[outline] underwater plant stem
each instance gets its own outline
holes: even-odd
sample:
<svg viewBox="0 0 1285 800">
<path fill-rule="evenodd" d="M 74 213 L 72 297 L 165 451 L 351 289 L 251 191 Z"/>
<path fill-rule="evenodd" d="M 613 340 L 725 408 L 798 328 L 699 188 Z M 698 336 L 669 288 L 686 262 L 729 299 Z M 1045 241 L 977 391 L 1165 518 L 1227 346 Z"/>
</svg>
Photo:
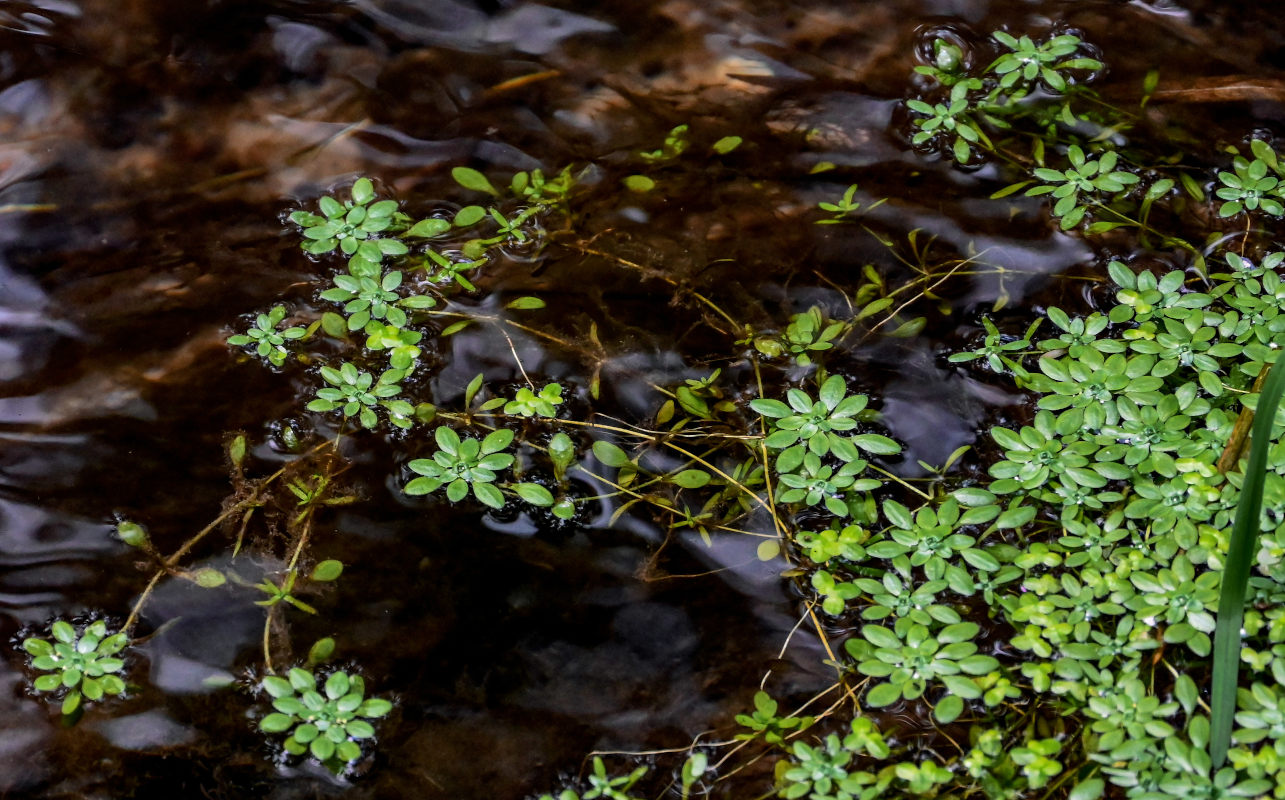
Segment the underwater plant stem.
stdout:
<svg viewBox="0 0 1285 800">
<path fill-rule="evenodd" d="M 844 676 L 843 669 L 839 660 L 835 654 L 830 644 L 829 639 L 824 630 L 819 619 L 815 613 L 815 603 L 809 603 L 807 612 L 812 622 L 820 640 L 825 650 L 838 674 L 841 683 Z"/>
<path fill-rule="evenodd" d="M 152 577 L 133 607 L 130 613 L 120 631 L 128 636 L 131 629 L 138 619 L 142 608 L 151 595 L 162 576 L 166 575 L 168 570 L 157 570 Z"/>
<path fill-rule="evenodd" d="M 1285 357 L 1280 357 L 1272 366 L 1262 387 L 1254 417 L 1248 460 L 1243 476 L 1241 495 L 1234 519 L 1229 551 L 1223 569 L 1214 641 L 1211 683 L 1211 706 L 1210 755 L 1214 769 L 1220 768 L 1225 761 L 1230 742 L 1235 711 L 1244 606 L 1261 518 L 1261 509 L 1273 423 L 1285 388 Z"/>
<path fill-rule="evenodd" d="M 529 388 L 535 392 L 535 386 L 526 371 L 517 352 L 513 341 L 506 331 L 501 328 L 501 332 L 505 339 L 516 364 Z"/>
<path fill-rule="evenodd" d="M 1216 468 L 1220 474 L 1225 474 L 1231 471 L 1238 463 L 1243 453 L 1248 435 L 1255 416 L 1253 411 L 1244 407 L 1237 418 L 1227 445 L 1216 464 Z M 1270 365 L 1264 365 L 1254 382 L 1250 392 L 1259 393 L 1270 369 Z"/>
<path fill-rule="evenodd" d="M 271 629 L 274 614 L 276 610 L 276 606 L 269 606 L 263 629 L 262 642 L 265 669 L 268 674 L 275 674 L 272 662 L 270 649 Z"/>
<path fill-rule="evenodd" d="M 873 464 L 868 465 L 873 470 L 898 483 L 907 489 L 917 494 L 926 500 L 930 501 L 933 499 L 931 495 L 918 488 L 896 475 Z"/>
<path fill-rule="evenodd" d="M 235 514 L 245 512 L 237 539 L 238 550 L 250 515 L 260 504 L 260 494 L 262 490 L 285 474 L 293 461 L 279 469 L 261 482 L 249 496 L 226 509 L 207 525 L 190 538 L 171 555 L 161 560 L 162 568 L 156 571 L 134 605 L 121 630 L 127 634 L 138 619 L 144 606 L 161 578 L 165 575 L 174 571 L 179 560 L 188 553 L 204 538 Z M 337 448 L 338 438 L 332 442 L 328 440 L 306 452 L 303 456 L 308 456 L 327 446 L 333 445 Z"/>
<path fill-rule="evenodd" d="M 310 535 L 312 524 L 312 520 L 311 509 L 309 509 L 307 517 L 304 522 L 304 527 L 295 546 L 291 559 L 287 566 L 287 573 L 294 572 L 297 564 Z"/>
</svg>

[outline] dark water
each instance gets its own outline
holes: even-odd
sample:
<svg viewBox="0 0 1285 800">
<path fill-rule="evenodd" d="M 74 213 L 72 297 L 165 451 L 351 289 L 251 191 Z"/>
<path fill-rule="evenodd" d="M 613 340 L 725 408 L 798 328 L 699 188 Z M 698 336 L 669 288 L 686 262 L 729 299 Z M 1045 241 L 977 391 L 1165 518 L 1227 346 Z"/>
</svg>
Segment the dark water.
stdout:
<svg viewBox="0 0 1285 800">
<path fill-rule="evenodd" d="M 867 218 L 872 228 L 897 237 L 920 227 L 940 260 L 977 252 L 1010 274 L 957 281 L 922 337 L 862 341 L 833 365 L 881 402 L 888 427 L 908 448 L 898 472 L 918 476 L 917 460 L 938 463 L 1020 399 L 947 369 L 939 355 L 973 335 L 965 314 L 1006 293 L 1018 310 L 1068 290 L 1049 276 L 1091 268 L 1098 256 L 1081 240 L 1050 233 L 1032 201 L 1016 219 L 1005 204 L 977 202 L 1003 183 L 993 171 L 965 173 L 908 151 L 897 114 L 923 28 L 1044 30 L 1054 23 L 1080 28 L 1112 65 L 1101 89 L 1129 94 L 1153 64 L 1172 77 L 1274 78 L 1285 65 L 1283 30 L 1273 4 L 978 2 L 468 2 L 445 0 L 190 2 L 0 2 L 0 630 L 6 637 L 55 617 L 100 612 L 122 619 L 147 580 L 134 552 L 110 536 L 115 513 L 145 522 L 161 548 L 170 550 L 217 515 L 229 488 L 222 450 L 226 431 L 247 431 L 263 473 L 283 461 L 282 426 L 311 432 L 299 398 L 315 379 L 300 367 L 276 374 L 234 355 L 222 342 L 243 315 L 282 301 L 308 304 L 325 269 L 302 256 L 280 215 L 361 174 L 420 211 L 459 198 L 448 171 L 459 164 L 500 172 L 592 164 L 596 183 L 572 232 L 558 236 L 540 258 L 493 263 L 468 302 L 489 311 L 514 294 L 535 293 L 551 303 L 539 324 L 576 343 L 597 323 L 605 355 L 520 337 L 514 342 L 528 371 L 585 392 L 592 369 L 601 368 L 604 396 L 594 409 L 645 423 L 660 403 L 652 387 L 703 375 L 728 346 L 716 322 L 683 289 L 705 294 L 759 328 L 820 302 L 838 313 L 867 263 L 902 281 L 910 272 L 861 229 L 813 226 L 810 209 L 857 180 L 864 201 L 892 198 Z M 164 581 L 144 614 L 142 632 L 156 631 L 129 666 L 138 692 L 94 706 L 76 728 L 60 727 L 56 709 L 27 695 L 24 657 L 10 649 L 0 664 L 0 792 L 9 797 L 383 797 L 522 798 L 580 773 L 586 752 L 683 748 L 704 731 L 725 739 L 769 669 L 776 693 L 803 699 L 833 682 L 818 637 L 803 626 L 777 659 L 801 609 L 778 564 L 759 564 L 743 536 L 669 542 L 655 520 L 632 514 L 609 526 L 613 505 L 602 504 L 577 528 L 558 531 L 405 498 L 396 490 L 395 459 L 408 445 L 368 436 L 350 448 L 346 487 L 365 501 L 321 516 L 315 548 L 351 566 L 316 618 L 291 614 L 290 640 L 298 649 L 326 634 L 398 710 L 381 724 L 377 753 L 346 786 L 304 766 L 283 764 L 255 730 L 256 701 L 243 690 L 259 665 L 263 613 L 248 592 Z M 478 327 L 433 346 L 425 399 L 450 406 L 478 371 L 498 385 L 520 380 L 503 338 Z M 675 124 L 690 123 L 699 144 L 738 134 L 746 145 L 716 165 L 687 160 L 669 169 L 661 193 L 635 198 L 616 189 L 637 150 L 652 149 Z M 1281 122 L 1281 98 L 1268 92 L 1230 102 L 1157 104 L 1152 124 L 1217 136 Z M 226 567 L 232 552 L 225 540 L 199 551 L 196 563 Z M 242 569 L 263 571 L 278 564 L 242 554 Z"/>
</svg>

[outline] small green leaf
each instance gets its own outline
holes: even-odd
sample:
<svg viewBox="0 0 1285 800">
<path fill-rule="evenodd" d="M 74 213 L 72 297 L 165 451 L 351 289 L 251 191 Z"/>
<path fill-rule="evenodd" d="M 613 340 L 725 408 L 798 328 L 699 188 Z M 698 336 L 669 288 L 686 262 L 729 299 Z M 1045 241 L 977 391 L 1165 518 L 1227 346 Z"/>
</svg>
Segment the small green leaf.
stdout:
<svg viewBox="0 0 1285 800">
<path fill-rule="evenodd" d="M 880 683 L 872 688 L 866 695 L 865 701 L 867 705 L 878 708 L 890 705 L 900 699 L 902 694 L 900 688 L 890 683 Z"/>
<path fill-rule="evenodd" d="M 698 469 L 686 469 L 676 474 L 671 477 L 672 482 L 683 488 L 690 489 L 694 489 L 702 487 L 710 482 L 711 476 L 705 471 Z"/>
<path fill-rule="evenodd" d="M 565 472 L 575 458 L 575 446 L 570 437 L 565 432 L 559 432 L 550 439 L 548 447 L 549 454 L 554 463 L 556 469 L 561 472 Z"/>
<path fill-rule="evenodd" d="M 66 644 L 71 644 L 75 642 L 76 638 L 76 633 L 74 627 L 70 624 L 62 620 L 58 620 L 53 623 L 51 630 L 53 637 L 59 642 Z"/>
<path fill-rule="evenodd" d="M 1067 796 L 1068 800 L 1097 800 L 1105 796 L 1105 784 L 1103 780 L 1099 778 L 1089 778 L 1078 783 Z"/>
<path fill-rule="evenodd" d="M 149 538 L 146 529 L 142 526 L 131 521 L 121 521 L 117 527 L 117 534 L 125 544 L 134 547 L 145 547 L 149 545 Z"/>
<path fill-rule="evenodd" d="M 280 698 L 289 697 L 294 694 L 294 688 L 290 682 L 283 678 L 276 676 L 268 676 L 262 679 L 261 684 L 262 688 L 273 698 Z"/>
<path fill-rule="evenodd" d="M 374 191 L 372 182 L 368 179 L 363 177 L 357 180 L 354 184 L 351 191 L 353 202 L 358 205 L 364 205 L 370 202 L 374 197 Z"/>
<path fill-rule="evenodd" d="M 347 694 L 349 690 L 349 677 L 345 672 L 339 671 L 331 674 L 328 678 L 325 684 L 324 689 L 326 696 L 331 700 L 338 700 Z"/>
<path fill-rule="evenodd" d="M 77 690 L 73 690 L 65 697 L 61 707 L 61 713 L 65 716 L 71 715 L 80 707 L 82 698 L 81 692 Z"/>
<path fill-rule="evenodd" d="M 627 454 L 618 446 L 604 440 L 595 440 L 592 446 L 592 451 L 597 460 L 606 466 L 619 468 L 631 464 L 630 460 Z"/>
<path fill-rule="evenodd" d="M 362 717 L 369 718 L 376 718 L 384 716 L 390 712 L 392 708 L 392 704 L 386 700 L 376 698 L 372 698 L 365 701 L 358 710 L 357 714 Z"/>
<path fill-rule="evenodd" d="M 480 206 L 473 205 L 462 208 L 455 216 L 453 223 L 457 228 L 462 228 L 474 225 L 487 217 L 486 210 Z"/>
<path fill-rule="evenodd" d="M 628 190 L 639 193 L 644 193 L 652 191 L 656 185 L 654 180 L 647 176 L 635 174 L 624 178 L 623 183 Z"/>
<path fill-rule="evenodd" d="M 228 456 L 234 467 L 240 467 L 246 455 L 246 437 L 242 434 L 236 434 L 229 442 L 227 446 Z"/>
<path fill-rule="evenodd" d="M 198 585 L 204 588 L 216 588 L 226 583 L 226 578 L 222 572 L 212 568 L 203 568 L 195 572 L 194 576 L 195 580 Z"/>
<path fill-rule="evenodd" d="M 27 638 L 22 642 L 22 646 L 25 651 L 34 657 L 49 656 L 53 654 L 54 650 L 51 644 L 45 640 L 33 638 Z"/>
<path fill-rule="evenodd" d="M 515 299 L 506 304 L 506 308 L 514 310 L 532 310 L 546 307 L 545 301 L 539 298 L 530 296 L 526 296 Z"/>
<path fill-rule="evenodd" d="M 440 218 L 428 218 L 418 222 L 407 231 L 405 235 L 420 238 L 431 238 L 442 235 L 450 231 L 452 226 L 451 221 Z"/>
<path fill-rule="evenodd" d="M 504 507 L 505 503 L 503 495 L 499 489 L 490 483 L 475 482 L 473 485 L 473 492 L 476 498 L 483 503 L 491 508 L 500 509 Z"/>
<path fill-rule="evenodd" d="M 960 716 L 964 710 L 964 702 L 958 695 L 946 695 L 937 704 L 933 710 L 933 716 L 938 723 L 947 724 L 952 722 Z"/>
<path fill-rule="evenodd" d="M 334 312 L 326 312 L 322 315 L 321 322 L 322 330 L 330 337 L 344 339 L 348 337 L 348 330 L 347 321 L 340 315 Z"/>
<path fill-rule="evenodd" d="M 315 581 L 324 582 L 335 581 L 342 573 L 343 569 L 343 565 L 340 561 L 331 559 L 323 561 L 317 564 L 311 574 L 311 579 Z"/>
<path fill-rule="evenodd" d="M 735 150 L 741 145 L 743 141 L 742 137 L 736 136 L 727 136 L 721 138 L 715 142 L 712 148 L 714 152 L 721 155 L 725 155 Z"/>
<path fill-rule="evenodd" d="M 269 733 L 276 733 L 283 732 L 290 729 L 295 724 L 295 719 L 288 715 L 280 713 L 273 713 L 264 717 L 260 722 L 259 728 L 263 731 Z"/>
<path fill-rule="evenodd" d="M 554 504 L 554 497 L 545 487 L 534 483 L 519 483 L 511 486 L 521 499 L 528 503 L 540 507 L 548 507 Z"/>
<path fill-rule="evenodd" d="M 297 668 L 293 668 L 288 671 L 289 683 L 294 689 L 303 692 L 315 690 L 316 686 L 316 680 L 311 672 Z"/>
<path fill-rule="evenodd" d="M 556 518 L 564 520 L 573 520 L 576 514 L 576 508 L 574 500 L 570 498 L 564 497 L 557 502 L 551 509 L 551 512 Z"/>
<path fill-rule="evenodd" d="M 499 193 L 482 173 L 474 169 L 460 166 L 453 168 L 451 174 L 456 183 L 465 188 L 499 197 Z"/>
<path fill-rule="evenodd" d="M 886 333 L 885 335 L 893 338 L 910 338 L 919 334 L 924 328 L 926 324 L 926 317 L 916 317 L 901 324 L 893 330 Z"/>
<path fill-rule="evenodd" d="M 326 637 L 315 642 L 309 650 L 308 661 L 309 665 L 315 665 L 326 662 L 334 654 L 336 646 L 334 638 Z"/>
<path fill-rule="evenodd" d="M 36 678 L 33 685 L 37 691 L 48 692 L 54 691 L 62 687 L 62 683 L 61 674 L 46 674 Z"/>
</svg>

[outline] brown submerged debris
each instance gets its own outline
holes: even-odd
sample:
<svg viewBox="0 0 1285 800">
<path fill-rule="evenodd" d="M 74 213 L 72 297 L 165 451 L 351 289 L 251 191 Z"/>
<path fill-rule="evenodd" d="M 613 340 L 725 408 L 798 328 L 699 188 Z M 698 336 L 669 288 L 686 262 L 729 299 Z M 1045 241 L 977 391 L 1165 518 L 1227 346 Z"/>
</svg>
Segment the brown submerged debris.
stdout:
<svg viewBox="0 0 1285 800">
<path fill-rule="evenodd" d="M 1163 85 L 1155 91 L 1151 98 L 1151 103 L 1211 103 L 1253 101 L 1285 102 L 1285 80 L 1245 75 L 1232 75 L 1186 79 L 1185 85 L 1170 87 Z"/>
</svg>

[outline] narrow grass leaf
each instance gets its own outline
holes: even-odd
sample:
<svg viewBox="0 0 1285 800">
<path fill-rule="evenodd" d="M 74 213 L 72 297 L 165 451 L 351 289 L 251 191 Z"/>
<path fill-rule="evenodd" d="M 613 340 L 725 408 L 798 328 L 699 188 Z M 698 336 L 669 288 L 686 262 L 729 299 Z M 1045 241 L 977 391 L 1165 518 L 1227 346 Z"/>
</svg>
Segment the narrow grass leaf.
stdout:
<svg viewBox="0 0 1285 800">
<path fill-rule="evenodd" d="M 1213 655 L 1213 672 L 1211 682 L 1211 728 L 1210 757 L 1216 770 L 1226 761 L 1235 711 L 1243 613 L 1260 518 L 1272 424 L 1285 387 L 1285 359 L 1278 359 L 1271 369 L 1263 386 L 1254 418 L 1249 459 L 1245 470 L 1241 497 L 1234 520 L 1230 546 L 1222 577 Z"/>
</svg>

